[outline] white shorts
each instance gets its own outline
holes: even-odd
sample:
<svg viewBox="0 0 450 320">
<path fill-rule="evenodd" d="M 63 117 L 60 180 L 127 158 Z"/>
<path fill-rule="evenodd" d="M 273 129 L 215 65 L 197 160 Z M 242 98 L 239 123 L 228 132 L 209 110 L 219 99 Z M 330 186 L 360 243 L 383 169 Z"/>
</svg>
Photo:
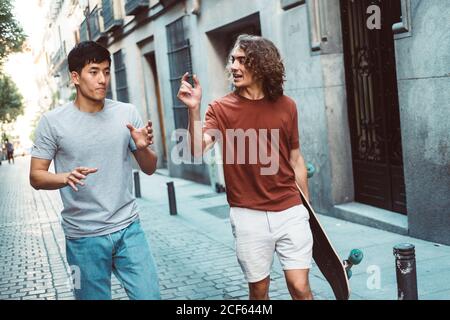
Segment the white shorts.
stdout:
<svg viewBox="0 0 450 320">
<path fill-rule="evenodd" d="M 274 254 L 276 252 L 282 266 L 283 270 L 302 269 L 310 269 L 312 264 L 312 254 L 313 240 L 309 222 L 309 214 L 306 208 L 302 205 L 297 205 L 279 212 L 263 211 L 237 207 L 230 207 L 230 219 L 235 242 L 237 258 L 246 279 L 250 283 L 257 282 L 266 278 L 270 273 L 272 267 Z"/>
</svg>

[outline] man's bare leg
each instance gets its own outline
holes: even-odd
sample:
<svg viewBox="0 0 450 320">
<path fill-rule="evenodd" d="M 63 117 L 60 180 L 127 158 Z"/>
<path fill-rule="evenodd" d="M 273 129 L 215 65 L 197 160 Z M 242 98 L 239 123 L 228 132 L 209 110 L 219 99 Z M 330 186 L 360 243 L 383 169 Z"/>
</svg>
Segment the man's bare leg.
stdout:
<svg viewBox="0 0 450 320">
<path fill-rule="evenodd" d="M 269 276 L 264 279 L 260 281 L 253 283 L 249 283 L 249 299 L 252 300 L 269 300 L 269 294 L 270 276 Z"/>
<path fill-rule="evenodd" d="M 294 270 L 284 270 L 287 285 L 291 296 L 293 300 L 313 300 L 313 298 L 309 283 L 309 269 L 298 269 Z"/>
</svg>

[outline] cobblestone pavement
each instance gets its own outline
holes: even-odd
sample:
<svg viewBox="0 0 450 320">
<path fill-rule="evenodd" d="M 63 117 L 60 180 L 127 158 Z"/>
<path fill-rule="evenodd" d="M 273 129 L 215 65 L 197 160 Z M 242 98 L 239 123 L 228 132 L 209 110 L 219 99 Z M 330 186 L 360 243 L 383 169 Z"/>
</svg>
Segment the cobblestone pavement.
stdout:
<svg viewBox="0 0 450 320">
<path fill-rule="evenodd" d="M 0 299 L 73 299 L 73 295 L 68 284 L 68 276 L 64 253 L 64 236 L 59 222 L 58 211 L 61 207 L 58 192 L 36 191 L 28 184 L 29 158 L 16 158 L 16 165 L 9 165 L 4 162 L 0 169 L 0 252 L 1 256 L 0 265 Z"/>
<path fill-rule="evenodd" d="M 62 207 L 58 191 L 36 191 L 28 183 L 29 167 L 29 158 L 16 158 L 16 165 L 3 164 L 0 169 L 0 299 L 74 299 L 69 284 L 69 275 L 65 258 L 65 241 L 59 218 L 59 213 Z M 232 247 L 217 240 L 178 217 L 167 215 L 166 205 L 145 200 L 139 200 L 140 207 L 145 214 L 141 214 L 141 221 L 150 243 L 158 266 L 162 299 L 247 299 L 247 287 L 238 264 Z M 275 299 L 289 299 L 283 276 L 275 271 L 272 275 L 271 297 Z M 127 299 L 126 294 L 117 279 L 113 275 L 112 290 L 114 299 Z"/>
<path fill-rule="evenodd" d="M 164 169 L 151 176 L 140 175 L 142 198 L 138 199 L 141 223 L 151 246 L 158 268 L 162 299 L 247 299 L 248 289 L 235 256 L 234 244 L 228 217 L 228 208 L 225 195 L 216 193 L 208 186 L 181 179 L 167 177 Z M 18 157 L 15 165 L 2 164 L 0 171 L 0 299 L 73 299 L 65 257 L 65 240 L 59 219 L 62 206 L 58 191 L 36 191 L 29 186 L 29 157 L 23 158 Z M 343 257 L 353 248 L 362 248 L 365 256 L 363 262 L 355 268 L 350 282 L 352 289 L 351 299 L 372 299 L 381 300 L 397 298 L 396 276 L 392 247 L 399 243 L 413 243 L 416 247 L 419 299 L 448 299 L 450 295 L 450 272 L 448 268 L 450 261 L 450 247 L 388 232 L 321 215 L 320 220 L 339 254 Z M 271 275 L 270 298 L 275 299 L 290 299 L 279 262 L 275 259 Z M 315 299 L 334 299 L 329 286 L 313 262 L 310 280 Z M 169 215 L 166 184 L 169 180 L 175 184 L 178 215 Z M 113 299 L 128 299 L 118 280 L 112 275 Z M 372 283 L 375 268 L 379 281 Z"/>
</svg>

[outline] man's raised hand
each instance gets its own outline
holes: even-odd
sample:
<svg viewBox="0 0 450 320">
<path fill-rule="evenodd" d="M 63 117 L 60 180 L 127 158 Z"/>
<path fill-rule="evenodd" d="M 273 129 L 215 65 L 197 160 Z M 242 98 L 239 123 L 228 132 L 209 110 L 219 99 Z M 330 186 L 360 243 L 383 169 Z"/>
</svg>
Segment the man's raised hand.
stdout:
<svg viewBox="0 0 450 320">
<path fill-rule="evenodd" d="M 149 145 L 153 144 L 153 135 L 152 122 L 149 120 L 146 126 L 138 129 L 134 127 L 130 124 L 127 124 L 127 127 L 130 131 L 131 136 L 136 145 L 137 149 L 140 150 L 147 148 Z"/>
<path fill-rule="evenodd" d="M 193 75 L 194 87 L 187 81 L 189 73 L 186 72 L 183 76 L 181 80 L 180 88 L 177 95 L 178 99 L 185 104 L 188 108 L 193 109 L 199 108 L 201 103 L 202 91 L 199 80 L 196 75 Z"/>
</svg>

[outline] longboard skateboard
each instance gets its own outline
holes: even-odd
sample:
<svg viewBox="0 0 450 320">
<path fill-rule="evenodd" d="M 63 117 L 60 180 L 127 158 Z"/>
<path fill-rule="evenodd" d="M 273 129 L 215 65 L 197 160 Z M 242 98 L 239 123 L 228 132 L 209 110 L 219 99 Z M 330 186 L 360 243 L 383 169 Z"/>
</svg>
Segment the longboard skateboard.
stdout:
<svg viewBox="0 0 450 320">
<path fill-rule="evenodd" d="M 362 258 L 362 252 L 357 249 L 352 250 L 347 260 L 342 261 L 330 241 L 319 221 L 314 211 L 301 190 L 298 185 L 297 185 L 303 204 L 308 211 L 310 217 L 309 221 L 313 239 L 313 258 L 319 269 L 330 285 L 337 300 L 348 300 L 351 292 L 348 279 L 351 277 L 351 272 L 350 268 L 354 265 L 359 264 Z"/>
</svg>

